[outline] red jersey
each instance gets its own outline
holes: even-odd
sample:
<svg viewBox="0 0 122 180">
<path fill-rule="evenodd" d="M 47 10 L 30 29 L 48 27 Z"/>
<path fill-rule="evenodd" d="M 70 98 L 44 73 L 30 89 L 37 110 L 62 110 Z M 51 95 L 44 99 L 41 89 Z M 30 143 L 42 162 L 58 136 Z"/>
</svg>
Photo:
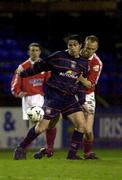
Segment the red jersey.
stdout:
<svg viewBox="0 0 122 180">
<path fill-rule="evenodd" d="M 99 57 L 95 54 L 93 54 L 93 56 L 89 58 L 88 63 L 89 71 L 88 69 L 88 74 L 87 78 L 92 84 L 91 88 L 87 88 L 86 90 L 86 94 L 88 94 L 95 91 L 95 85 L 97 84 L 99 77 L 100 76 L 103 65 Z"/>
<path fill-rule="evenodd" d="M 43 88 L 44 83 L 45 83 L 50 76 L 52 74 L 49 72 L 43 72 L 39 73 L 35 75 L 24 78 L 21 77 L 17 74 L 14 75 L 11 83 L 11 91 L 13 95 L 17 96 L 22 92 L 26 92 L 28 97 L 29 96 L 39 94 L 44 95 Z M 34 65 L 33 64 L 33 63 L 30 58 L 24 62 L 18 66 L 22 68 L 24 69 L 24 70 Z"/>
</svg>

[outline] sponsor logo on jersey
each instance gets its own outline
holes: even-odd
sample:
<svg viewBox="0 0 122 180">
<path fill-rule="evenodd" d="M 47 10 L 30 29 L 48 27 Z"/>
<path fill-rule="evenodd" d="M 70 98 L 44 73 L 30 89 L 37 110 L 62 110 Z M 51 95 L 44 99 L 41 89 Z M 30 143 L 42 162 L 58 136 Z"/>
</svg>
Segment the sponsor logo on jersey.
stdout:
<svg viewBox="0 0 122 180">
<path fill-rule="evenodd" d="M 94 67 L 93 65 L 93 70 L 97 72 L 98 70 L 99 72 L 99 65 L 95 65 Z"/>
<path fill-rule="evenodd" d="M 69 70 L 65 72 L 60 72 L 60 75 L 66 77 L 72 78 L 73 79 L 77 79 L 78 78 L 77 73 L 71 70 Z"/>
<path fill-rule="evenodd" d="M 33 85 L 34 86 L 41 86 L 43 84 L 43 80 L 41 79 L 32 79 L 28 81 L 30 82 L 29 83 Z"/>
</svg>

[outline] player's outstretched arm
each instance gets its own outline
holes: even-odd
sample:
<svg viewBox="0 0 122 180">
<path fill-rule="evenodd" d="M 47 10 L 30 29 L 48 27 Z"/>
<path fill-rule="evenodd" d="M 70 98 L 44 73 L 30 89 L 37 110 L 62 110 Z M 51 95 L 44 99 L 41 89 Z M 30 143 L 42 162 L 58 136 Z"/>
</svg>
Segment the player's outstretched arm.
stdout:
<svg viewBox="0 0 122 180">
<path fill-rule="evenodd" d="M 16 73 L 20 75 L 21 77 L 25 77 L 34 75 L 44 71 L 50 71 L 51 69 L 50 64 L 49 64 L 44 61 L 40 61 L 42 62 L 37 62 L 33 65 L 34 66 L 25 70 L 18 68 L 16 71 Z"/>
</svg>

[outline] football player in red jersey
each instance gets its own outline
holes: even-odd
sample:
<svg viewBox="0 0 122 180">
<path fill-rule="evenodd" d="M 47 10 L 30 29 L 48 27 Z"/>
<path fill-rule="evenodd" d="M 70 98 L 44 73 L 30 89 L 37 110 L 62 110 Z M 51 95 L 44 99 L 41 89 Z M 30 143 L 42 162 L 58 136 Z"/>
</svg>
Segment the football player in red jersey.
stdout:
<svg viewBox="0 0 122 180">
<path fill-rule="evenodd" d="M 38 106 L 42 107 L 42 106 L 44 102 L 44 98 L 43 85 L 44 83 L 47 79 L 49 75 L 49 73 L 45 72 L 46 73 L 42 72 L 32 76 L 24 78 L 22 78 L 16 74 L 13 77 L 11 84 L 11 91 L 14 96 L 22 98 L 22 106 L 23 116 L 23 120 L 28 120 L 27 111 L 28 108 L 34 106 Z M 37 43 L 31 43 L 28 48 L 28 50 L 29 58 L 19 65 L 19 69 L 20 68 L 24 70 L 28 68 L 33 66 L 34 63 L 42 60 L 40 57 L 41 52 L 41 48 L 39 44 Z"/>
<path fill-rule="evenodd" d="M 35 75 L 24 78 L 21 77 L 17 74 L 14 75 L 11 84 L 11 90 L 12 94 L 16 97 L 22 98 L 22 108 L 23 120 L 25 120 L 25 122 L 28 122 L 27 109 L 30 107 L 34 106 L 38 106 L 42 107 L 44 102 L 44 93 L 43 86 L 52 73 L 48 72 L 40 72 L 42 73 L 35 74 Z M 19 65 L 19 68 L 25 70 L 30 67 L 32 67 L 35 62 L 43 61 L 42 60 L 40 57 L 41 53 L 41 47 L 39 43 L 30 43 L 28 47 L 28 52 L 29 58 Z M 56 128 L 52 128 L 54 129 L 47 129 L 46 134 L 47 143 L 50 145 L 50 140 L 51 142 L 51 146 L 54 141 L 56 133 Z M 31 121 L 29 121 L 29 127 L 31 127 L 33 125 Z M 51 135 L 49 138 L 48 134 L 48 130 Z"/>
<path fill-rule="evenodd" d="M 92 148 L 94 139 L 93 129 L 94 121 L 95 109 L 96 105 L 95 96 L 95 87 L 97 83 L 100 76 L 103 64 L 102 63 L 100 59 L 95 52 L 98 50 L 99 42 L 98 37 L 94 36 L 95 35 L 90 35 L 85 38 L 84 46 L 82 50 L 81 51 L 81 56 L 86 58 L 87 60 L 88 58 L 88 63 L 89 69 L 88 73 L 87 78 L 91 83 L 91 87 L 87 88 L 86 87 L 86 92 L 85 103 L 82 105 L 84 114 L 85 115 L 86 129 L 86 133 L 84 134 L 83 143 L 82 142 L 84 153 L 84 158 L 87 159 L 97 159 L 98 157 L 92 152 Z"/>
</svg>

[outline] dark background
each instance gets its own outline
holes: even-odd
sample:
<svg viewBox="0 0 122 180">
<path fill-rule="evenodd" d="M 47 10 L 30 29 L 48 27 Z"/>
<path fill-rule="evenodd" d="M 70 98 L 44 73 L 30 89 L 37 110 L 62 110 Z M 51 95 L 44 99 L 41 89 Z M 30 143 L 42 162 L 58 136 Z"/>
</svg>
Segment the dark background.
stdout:
<svg viewBox="0 0 122 180">
<path fill-rule="evenodd" d="M 45 0 L 36 2 L 32 1 L 8 1 L 4 1 L 0 1 L 0 100 L 0 106 L 20 106 L 22 100 L 14 98 L 11 94 L 10 89 L 10 84 L 13 73 L 17 66 L 24 61 L 28 57 L 27 52 L 28 43 L 37 42 L 41 44 L 43 48 L 43 52 L 42 57 L 47 55 L 51 52 L 53 52 L 56 50 L 61 50 L 66 48 L 62 38 L 68 33 L 80 33 L 83 37 L 94 34 L 99 37 L 100 43 L 98 54 L 101 59 L 103 63 L 103 70 L 96 89 L 97 101 L 98 106 L 107 108 L 111 107 L 115 107 L 119 108 L 122 104 L 122 62 L 121 64 L 122 56 L 122 5 L 121 1 L 112 0 L 106 1 L 105 0 L 101 1 L 100 0 L 96 1 L 83 0 L 83 1 L 78 0 L 74 1 L 73 0 L 47 1 Z"/>
</svg>

